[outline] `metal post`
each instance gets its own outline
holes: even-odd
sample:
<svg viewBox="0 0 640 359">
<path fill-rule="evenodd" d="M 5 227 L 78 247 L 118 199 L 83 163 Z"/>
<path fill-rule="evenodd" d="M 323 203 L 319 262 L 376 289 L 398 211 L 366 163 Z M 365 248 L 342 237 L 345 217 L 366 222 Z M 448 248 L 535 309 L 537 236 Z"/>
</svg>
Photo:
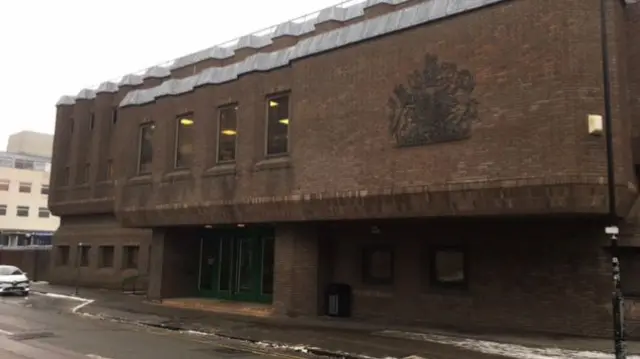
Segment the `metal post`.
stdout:
<svg viewBox="0 0 640 359">
<path fill-rule="evenodd" d="M 75 291 L 75 296 L 79 296 L 79 290 L 80 270 L 80 262 L 81 252 L 83 245 L 84 244 L 80 242 L 77 247 L 76 254 L 76 260 L 75 262 L 76 266 L 76 270 Z"/>
<path fill-rule="evenodd" d="M 613 149 L 613 142 L 611 94 L 610 67 L 610 62 L 608 44 L 607 19 L 607 4 L 606 0 L 600 0 L 601 43 L 604 97 L 604 109 L 605 113 L 604 117 L 606 149 L 609 216 L 609 227 L 605 227 L 605 233 L 610 235 L 610 243 L 612 259 L 612 271 L 614 288 L 612 298 L 612 305 L 615 359 L 627 359 L 624 326 L 624 299 L 621 288 L 621 280 L 618 241 L 619 229 L 617 225 L 619 219 L 617 213 L 616 202 L 615 179 L 615 173 Z"/>
</svg>

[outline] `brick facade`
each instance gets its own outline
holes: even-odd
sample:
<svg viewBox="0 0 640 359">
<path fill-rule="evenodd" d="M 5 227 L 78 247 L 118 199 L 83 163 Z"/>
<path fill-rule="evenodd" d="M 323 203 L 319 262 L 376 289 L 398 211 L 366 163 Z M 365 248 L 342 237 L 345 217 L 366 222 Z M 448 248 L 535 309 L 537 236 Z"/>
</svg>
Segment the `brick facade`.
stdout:
<svg viewBox="0 0 640 359">
<path fill-rule="evenodd" d="M 212 67 L 230 66 L 256 54 L 281 50 L 302 41 L 422 4 L 418 1 L 369 7 L 362 16 L 343 22 L 330 20 L 301 36 L 281 36 L 263 48 L 242 48 L 229 58 L 204 60 L 121 84 L 118 89 L 94 93 L 58 106 L 52 170 L 51 211 L 63 219 L 54 244 L 71 246 L 72 259 L 78 242 L 115 245 L 116 264 L 125 243 L 140 244 L 140 273 L 149 275 L 149 294 L 155 298 L 195 295 L 195 287 L 183 278 L 197 279 L 198 246 L 193 228 L 205 226 L 271 223 L 275 229 L 274 310 L 282 315 L 316 315 L 324 310 L 323 290 L 327 283 L 346 282 L 354 288 L 355 317 L 418 321 L 447 326 L 492 327 L 598 335 L 609 333 L 609 258 L 603 247 L 600 218 L 607 213 L 605 137 L 587 134 L 587 115 L 603 113 L 603 83 L 598 0 L 508 0 L 297 60 L 271 71 L 246 73 L 235 80 L 216 85 L 206 85 L 176 96 L 163 96 L 145 104 L 118 107 L 128 93 L 190 76 Z M 636 199 L 637 115 L 640 105 L 640 72 L 637 33 L 640 5 L 608 1 L 612 97 L 618 210 L 630 224 L 637 220 L 631 209 Z M 391 101 L 397 101 L 402 89 L 426 80 L 436 62 L 441 79 L 456 72 L 458 81 L 447 84 L 467 90 L 459 100 L 467 104 L 466 111 L 449 115 L 472 118 L 464 135 L 419 146 L 398 146 L 399 131 L 393 131 Z M 463 243 L 469 248 L 469 287 L 466 293 L 431 292 L 425 284 L 420 252 L 431 242 Z M 265 156 L 266 137 L 265 110 L 268 96 L 286 93 L 290 98 L 289 155 L 276 158 Z M 383 241 L 394 247 L 394 282 L 386 287 L 361 285 L 362 244 Z M 235 163 L 216 164 L 218 107 L 237 104 L 238 132 Z M 196 131 L 194 161 L 190 168 L 175 170 L 176 116 L 192 112 Z M 155 125 L 151 174 L 138 174 L 139 127 L 152 120 Z M 115 286 L 132 271 L 82 268 L 81 279 L 86 285 Z M 53 264 L 52 281 L 67 282 L 75 280 L 73 267 Z M 537 216 L 539 222 L 515 222 L 511 216 Z M 380 226 L 380 233 L 372 237 L 371 226 Z M 407 222 L 406 218 L 424 218 L 423 223 Z M 452 222 L 432 221 L 447 216 Z M 88 167 L 89 179 L 80 180 Z M 114 173 L 105 175 L 110 162 Z M 475 83 L 465 82 L 467 72 Z"/>
</svg>

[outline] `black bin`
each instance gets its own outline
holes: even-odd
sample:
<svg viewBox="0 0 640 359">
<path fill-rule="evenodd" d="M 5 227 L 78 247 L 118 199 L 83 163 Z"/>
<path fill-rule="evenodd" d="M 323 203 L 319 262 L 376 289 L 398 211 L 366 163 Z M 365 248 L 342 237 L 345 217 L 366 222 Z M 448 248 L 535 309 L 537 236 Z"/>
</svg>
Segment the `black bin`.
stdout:
<svg viewBox="0 0 640 359">
<path fill-rule="evenodd" d="M 351 300 L 352 294 L 350 284 L 334 283 L 329 285 L 328 286 L 326 292 L 326 315 L 334 317 L 349 317 L 351 314 Z"/>
</svg>

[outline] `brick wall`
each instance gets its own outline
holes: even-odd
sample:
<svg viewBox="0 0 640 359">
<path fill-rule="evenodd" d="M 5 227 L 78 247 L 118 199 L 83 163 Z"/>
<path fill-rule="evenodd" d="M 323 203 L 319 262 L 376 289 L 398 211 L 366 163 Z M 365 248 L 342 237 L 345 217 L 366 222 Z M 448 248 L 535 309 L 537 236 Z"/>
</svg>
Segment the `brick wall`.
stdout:
<svg viewBox="0 0 640 359">
<path fill-rule="evenodd" d="M 334 261 L 322 264 L 333 267 L 333 281 L 351 284 L 354 292 L 353 313 L 355 317 L 395 322 L 420 322 L 458 329 L 512 331 L 532 331 L 607 336 L 611 329 L 610 302 L 611 284 L 609 256 L 603 246 L 602 228 L 596 221 L 537 221 L 533 220 L 471 221 L 413 222 L 386 223 L 336 224 L 331 227 L 336 248 Z M 429 285 L 429 262 L 424 253 L 433 244 L 462 244 L 468 247 L 469 290 L 449 290 L 435 289 Z M 366 245 L 382 243 L 393 245 L 395 252 L 395 278 L 393 285 L 366 285 L 362 277 L 362 248 Z M 370 225 L 378 225 L 380 234 L 372 234 Z"/>
</svg>

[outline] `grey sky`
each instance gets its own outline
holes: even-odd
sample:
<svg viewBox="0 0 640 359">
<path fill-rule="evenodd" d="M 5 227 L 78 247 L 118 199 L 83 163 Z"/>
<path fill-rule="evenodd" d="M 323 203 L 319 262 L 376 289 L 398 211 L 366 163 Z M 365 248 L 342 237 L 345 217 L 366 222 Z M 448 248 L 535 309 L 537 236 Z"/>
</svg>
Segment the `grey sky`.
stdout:
<svg viewBox="0 0 640 359">
<path fill-rule="evenodd" d="M 30 130 L 53 133 L 55 118 L 55 103 L 62 94 L 75 95 L 84 87 L 91 87 L 108 80 L 209 47 L 335 4 L 341 0 L 235 0 L 231 1 L 213 0 L 183 0 L 177 1 L 127 0 L 96 1 L 76 0 L 21 0 L 0 2 L 0 67 L 3 72 L 0 94 L 0 105 L 4 113 L 0 126 L 0 150 L 5 148 L 8 134 L 23 130 Z"/>
</svg>

